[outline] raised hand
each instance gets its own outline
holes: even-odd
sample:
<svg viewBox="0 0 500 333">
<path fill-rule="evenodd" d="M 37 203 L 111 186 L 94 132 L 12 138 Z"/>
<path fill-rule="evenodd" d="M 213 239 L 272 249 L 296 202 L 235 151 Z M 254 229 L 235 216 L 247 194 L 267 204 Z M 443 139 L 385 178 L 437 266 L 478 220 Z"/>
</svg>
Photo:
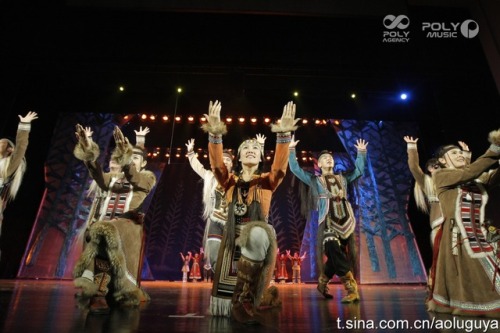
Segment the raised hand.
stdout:
<svg viewBox="0 0 500 333">
<path fill-rule="evenodd" d="M 150 129 L 147 127 L 146 126 L 143 130 L 142 125 L 139 130 L 140 131 L 134 130 L 134 131 L 137 137 L 138 136 L 144 136 L 150 132 Z"/>
<path fill-rule="evenodd" d="M 118 126 L 115 126 L 113 133 L 114 138 L 116 145 L 117 148 L 124 151 L 129 144 L 129 142 L 128 138 L 125 137 L 122 132 L 119 128 Z"/>
<path fill-rule="evenodd" d="M 289 145 L 289 148 L 295 148 L 299 142 L 300 140 L 295 141 L 295 137 L 293 134 L 292 137 L 291 141 Z"/>
<path fill-rule="evenodd" d="M 220 119 L 221 104 L 222 103 L 217 100 L 214 102 L 210 101 L 209 103 L 209 107 L 208 114 L 204 114 L 207 120 L 207 123 L 212 126 L 215 126 L 222 121 Z"/>
<path fill-rule="evenodd" d="M 367 142 L 363 139 L 358 139 L 356 142 L 355 147 L 359 150 L 366 150 L 367 148 L 368 142 Z"/>
<path fill-rule="evenodd" d="M 458 141 L 458 143 L 463 151 L 469 151 L 469 149 L 468 145 L 464 142 L 462 141 Z"/>
<path fill-rule="evenodd" d="M 280 122 L 280 127 L 284 129 L 292 128 L 295 127 L 300 118 L 296 119 L 295 118 L 296 109 L 296 105 L 291 101 L 285 105 L 283 109 L 283 113 Z"/>
<path fill-rule="evenodd" d="M 185 144 L 187 148 L 187 151 L 188 153 L 193 151 L 194 149 L 194 145 L 195 139 L 193 138 L 189 140 L 187 140 L 189 141 Z"/>
<path fill-rule="evenodd" d="M 404 136 L 404 140 L 408 143 L 414 143 L 416 144 L 418 140 L 418 138 L 414 138 L 411 136 Z"/>
<path fill-rule="evenodd" d="M 256 135 L 256 139 L 258 143 L 262 146 L 264 146 L 265 142 L 266 138 L 267 139 L 264 135 L 259 133 L 259 134 Z"/>
<path fill-rule="evenodd" d="M 18 115 L 19 118 L 21 122 L 26 123 L 31 123 L 31 121 L 38 118 L 38 117 L 37 113 L 33 111 L 29 111 L 27 115 L 23 117 L 20 115 Z"/>
<path fill-rule="evenodd" d="M 75 127 L 75 134 L 77 139 L 79 143 L 83 148 L 86 148 L 90 147 L 92 138 L 92 133 L 93 133 L 90 129 L 90 127 L 85 127 L 85 128 L 79 124 L 78 123 Z"/>
</svg>

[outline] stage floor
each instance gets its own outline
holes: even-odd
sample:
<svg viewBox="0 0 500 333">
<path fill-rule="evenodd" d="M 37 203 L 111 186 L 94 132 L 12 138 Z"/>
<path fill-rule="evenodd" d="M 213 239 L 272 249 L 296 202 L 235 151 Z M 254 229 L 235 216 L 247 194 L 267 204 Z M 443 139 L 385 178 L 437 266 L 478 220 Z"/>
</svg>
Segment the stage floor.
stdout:
<svg viewBox="0 0 500 333">
<path fill-rule="evenodd" d="M 447 315 L 434 316 L 426 311 L 424 306 L 425 286 L 419 285 L 360 285 L 361 303 L 345 305 L 338 300 L 345 294 L 340 284 L 330 284 L 330 290 L 335 298 L 327 301 L 317 292 L 315 284 L 277 284 L 283 304 L 281 308 L 273 313 L 266 324 L 257 326 L 247 326 L 232 321 L 228 318 L 216 318 L 206 314 L 210 298 L 211 284 L 206 282 L 190 283 L 159 281 L 145 281 L 142 286 L 151 295 L 151 302 L 135 309 L 115 309 L 108 315 L 90 315 L 86 310 L 78 308 L 74 295 L 76 291 L 71 281 L 43 280 L 0 280 L 0 332 L 32 333 L 39 332 L 92 332 L 119 333 L 134 332 L 236 332 L 240 333 L 253 332 L 336 332 L 340 331 L 361 332 L 476 332 L 499 331 L 491 328 L 493 324 L 498 326 L 498 321 L 469 317 L 455 317 Z M 438 329 L 438 324 L 447 329 Z M 432 322 L 435 328 L 429 328 Z"/>
</svg>

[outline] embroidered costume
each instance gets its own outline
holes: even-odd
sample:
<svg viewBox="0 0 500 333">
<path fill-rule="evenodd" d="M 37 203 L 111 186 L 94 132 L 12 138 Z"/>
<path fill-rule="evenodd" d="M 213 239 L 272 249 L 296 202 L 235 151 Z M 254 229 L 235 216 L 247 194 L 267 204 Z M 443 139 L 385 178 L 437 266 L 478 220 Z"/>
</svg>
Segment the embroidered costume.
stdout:
<svg viewBox="0 0 500 333">
<path fill-rule="evenodd" d="M 496 317 L 500 317 L 500 280 L 497 273 L 498 267 L 498 260 L 495 249 L 497 245 L 486 242 L 487 234 L 484 223 L 485 206 L 488 199 L 487 188 L 498 184 L 500 180 L 498 169 L 500 150 L 500 131 L 493 131 L 490 135 L 491 146 L 489 150 L 474 162 L 462 168 L 443 168 L 434 172 L 433 177 L 443 214 L 444 220 L 437 233 L 436 240 L 438 251 L 433 267 L 434 275 L 431 298 L 427 303 L 428 310 L 443 313 L 450 313 L 456 315 L 466 315 Z M 498 133 L 495 140 L 491 139 L 494 132 Z M 495 165 L 497 169 L 485 172 Z"/>
<path fill-rule="evenodd" d="M 24 117 L 19 116 L 21 120 L 18 125 L 15 143 L 6 138 L 0 139 L 0 143 L 2 147 L 0 151 L 0 237 L 1 235 L 3 218 L 3 214 L 9 201 L 14 200 L 20 187 L 26 168 L 26 162 L 25 155 L 28 145 L 29 139 L 29 135 L 31 128 L 31 121 L 38 118 L 36 112 L 30 112 Z"/>
<path fill-rule="evenodd" d="M 275 264 L 277 246 L 274 228 L 267 221 L 273 193 L 285 177 L 287 168 L 288 146 L 291 139 L 291 130 L 296 129 L 295 106 L 291 102 L 285 107 L 280 125 L 273 124 L 272 131 L 277 133 L 277 140 L 274 158 L 270 171 L 264 173 L 252 172 L 263 156 L 262 147 L 255 139 L 244 141 L 237 150 L 243 169 L 241 174 L 230 174 L 223 162 L 222 134 L 226 133 L 225 123 L 220 122 L 220 102 L 211 103 L 209 109 L 209 123 L 202 128 L 209 133 L 209 154 L 212 170 L 218 182 L 224 190 L 228 204 L 228 217 L 225 227 L 216 268 L 209 311 L 215 316 L 231 316 L 238 321 L 248 323 L 260 320 L 259 306 L 272 306 L 278 304 L 276 288 L 272 289 L 275 297 L 270 299 L 268 304 L 263 304 L 262 299 L 265 290 L 269 285 Z M 244 173 L 246 170 L 252 174 Z"/>
<path fill-rule="evenodd" d="M 359 300 L 356 281 L 352 273 L 354 268 L 350 256 L 355 255 L 347 249 L 353 249 L 354 237 L 353 233 L 356 223 L 354 214 L 351 205 L 346 197 L 347 185 L 363 175 L 366 162 L 366 150 L 358 150 L 354 171 L 346 174 L 329 174 L 317 176 L 302 169 L 297 162 L 295 147 L 290 149 L 289 164 L 291 172 L 309 187 L 316 205 L 313 209 L 318 210 L 318 231 L 316 249 L 317 265 L 320 271 L 318 289 L 323 296 L 327 298 L 334 297 L 329 294 L 327 285 L 330 279 L 335 275 L 339 276 L 349 294 L 341 300 L 346 303 Z M 326 154 L 330 155 L 333 169 L 333 157 L 327 152 L 319 155 L 318 162 Z M 323 259 L 324 254 L 327 259 L 325 263 Z"/>
<path fill-rule="evenodd" d="M 104 172 L 101 167 L 96 161 L 99 154 L 99 147 L 92 141 L 91 137 L 86 137 L 82 127 L 77 124 L 77 136 L 79 140 L 74 151 L 75 157 L 83 161 L 87 167 L 91 176 L 106 196 L 100 208 L 99 219 L 89 226 L 84 249 L 75 266 L 73 271 L 75 287 L 82 288 L 82 300 L 90 299 L 90 312 L 107 313 L 109 309 L 107 302 L 111 300 L 122 305 L 137 305 L 143 301 L 148 301 L 149 297 L 145 291 L 140 288 L 140 279 L 144 240 L 143 220 L 144 216 L 141 207 L 144 200 L 156 183 L 156 178 L 153 173 L 141 168 L 146 164 L 142 147 L 133 148 L 116 126 L 114 135 L 117 145 L 112 155 L 111 159 L 119 164 L 122 168 L 122 174 Z M 108 290 L 113 290 L 112 295 L 108 295 Z M 133 163 L 140 163 L 140 167 Z"/>
</svg>

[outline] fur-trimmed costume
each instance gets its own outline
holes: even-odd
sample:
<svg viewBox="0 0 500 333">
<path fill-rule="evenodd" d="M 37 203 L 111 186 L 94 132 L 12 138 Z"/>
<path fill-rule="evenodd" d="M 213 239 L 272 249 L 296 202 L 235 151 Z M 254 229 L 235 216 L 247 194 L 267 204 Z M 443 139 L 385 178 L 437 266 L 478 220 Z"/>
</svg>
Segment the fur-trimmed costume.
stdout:
<svg viewBox="0 0 500 333">
<path fill-rule="evenodd" d="M 459 169 L 445 168 L 433 172 L 433 179 L 441 205 L 444 221 L 438 231 L 436 238 L 436 247 L 438 251 L 432 266 L 435 270 L 431 298 L 427 303 L 428 310 L 434 312 L 477 316 L 500 317 L 500 277 L 498 273 L 498 259 L 496 255 L 496 244 L 486 243 L 486 232 L 484 222 L 485 206 L 488 199 L 487 188 L 500 183 L 500 176 L 498 170 L 500 147 L 498 143 L 491 145 L 489 150 L 468 166 Z M 495 171 L 485 172 L 496 166 Z"/>
<path fill-rule="evenodd" d="M 26 162 L 25 155 L 28 145 L 29 135 L 31 128 L 31 123 L 26 123 L 20 122 L 17 131 L 15 144 L 7 139 L 1 139 L 7 141 L 7 146 L 13 149 L 12 153 L 6 157 L 0 157 L 0 234 L 1 236 L 3 217 L 3 213 L 9 201 L 15 199 L 26 169 Z"/>
<path fill-rule="evenodd" d="M 221 137 L 209 133 L 209 154 L 212 170 L 218 182 L 225 190 L 228 207 L 228 217 L 218 257 L 211 298 L 210 311 L 213 316 L 231 316 L 235 317 L 235 313 L 245 313 L 239 311 L 247 302 L 254 303 L 247 306 L 254 309 L 261 305 L 274 306 L 280 302 L 271 296 L 273 304 L 262 304 L 262 297 L 272 278 L 276 260 L 277 243 L 274 229 L 267 221 L 272 195 L 285 176 L 287 168 L 288 148 L 291 138 L 290 132 L 279 133 L 274 158 L 270 172 L 255 174 L 249 182 L 245 182 L 237 175 L 229 173 L 223 162 L 223 150 Z M 252 252 L 250 245 L 257 233 L 260 240 L 266 242 L 267 250 L 262 261 L 257 261 L 242 254 L 246 251 Z M 247 207 L 246 214 L 241 211 L 241 203 Z M 247 318 L 242 318 L 236 315 L 237 320 L 245 322 Z M 252 309 L 248 309 L 247 313 L 252 313 Z"/>
<path fill-rule="evenodd" d="M 130 161 L 134 152 L 130 144 L 123 150 L 115 149 L 111 158 L 122 166 L 122 174 L 103 172 L 102 168 L 96 161 L 100 149 L 92 141 L 89 148 L 77 143 L 73 155 L 84 162 L 97 185 L 106 195 L 99 208 L 96 221 L 89 225 L 84 250 L 77 262 L 73 272 L 75 286 L 81 288 L 83 299 L 96 297 L 103 297 L 123 305 L 137 305 L 142 301 L 150 300 L 148 294 L 140 288 L 140 277 L 142 266 L 142 261 L 144 238 L 142 203 L 156 183 L 156 177 L 152 172 L 145 170 L 137 171 L 136 166 Z M 108 295 L 108 289 L 114 291 Z"/>
<path fill-rule="evenodd" d="M 187 155 L 192 169 L 202 178 L 204 183 L 203 188 L 203 202 L 204 206 L 203 217 L 206 221 L 203 243 L 206 258 L 204 267 L 209 267 L 213 270 L 215 270 L 218 254 L 222 238 L 224 228 L 227 218 L 227 204 L 224 191 L 222 187 L 218 185 L 216 178 L 211 170 L 206 170 L 196 156 L 195 151 L 190 151 Z"/>
<path fill-rule="evenodd" d="M 344 174 L 334 174 L 317 176 L 302 169 L 297 161 L 295 148 L 290 148 L 289 163 L 291 172 L 299 179 L 308 186 L 314 200 L 312 209 L 318 210 L 318 232 L 316 246 L 316 256 L 317 266 L 320 272 L 318 289 L 327 298 L 332 297 L 327 292 L 328 281 L 336 274 L 350 286 L 355 284 L 352 274 L 355 268 L 355 253 L 350 253 L 355 251 L 354 243 L 355 217 L 351 205 L 345 196 L 347 192 L 347 185 L 363 175 L 366 162 L 366 151 L 358 151 L 354 171 Z M 342 193 L 341 198 L 336 194 Z M 327 259 L 325 263 L 324 259 L 325 255 Z"/>
</svg>

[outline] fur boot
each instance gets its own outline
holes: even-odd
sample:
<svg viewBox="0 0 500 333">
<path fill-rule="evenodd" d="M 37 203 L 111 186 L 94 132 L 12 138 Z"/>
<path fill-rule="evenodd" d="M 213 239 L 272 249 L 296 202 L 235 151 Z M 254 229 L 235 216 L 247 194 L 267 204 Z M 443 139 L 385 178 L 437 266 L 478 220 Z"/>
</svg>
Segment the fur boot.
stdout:
<svg viewBox="0 0 500 333">
<path fill-rule="evenodd" d="M 342 297 L 341 303 L 351 303 L 356 302 L 360 300 L 360 297 L 358 291 L 357 283 L 353 276 L 352 272 L 348 272 L 345 276 L 341 277 L 340 279 L 348 293 L 343 299 Z"/>
<path fill-rule="evenodd" d="M 321 274 L 318 280 L 317 290 L 327 299 L 333 299 L 333 295 L 329 294 L 328 284 L 329 280 L 324 274 Z"/>
</svg>

